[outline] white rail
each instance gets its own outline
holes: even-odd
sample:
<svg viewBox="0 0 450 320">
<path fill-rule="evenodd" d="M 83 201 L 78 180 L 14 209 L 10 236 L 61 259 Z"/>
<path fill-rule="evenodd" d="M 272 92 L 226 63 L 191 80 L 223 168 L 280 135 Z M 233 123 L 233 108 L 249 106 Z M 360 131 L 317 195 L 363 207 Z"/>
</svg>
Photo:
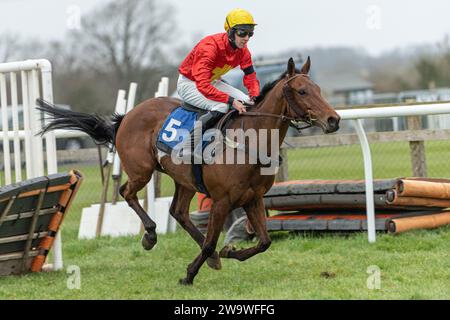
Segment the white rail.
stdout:
<svg viewBox="0 0 450 320">
<path fill-rule="evenodd" d="M 373 181 L 372 162 L 370 148 L 362 123 L 359 119 L 382 118 L 386 118 L 402 116 L 414 116 L 427 115 L 450 114 L 450 103 L 445 103 L 443 104 L 411 105 L 388 107 L 373 108 L 361 109 L 353 109 L 339 110 L 337 111 L 342 120 L 352 120 L 354 126 L 360 142 L 363 154 L 364 162 L 365 179 L 367 223 L 368 235 L 368 241 L 373 244 L 376 240 L 373 186 Z"/>
<path fill-rule="evenodd" d="M 13 174 L 9 141 L 13 141 L 14 166 L 15 182 L 22 181 L 21 152 L 20 139 L 25 139 L 26 177 L 28 179 L 44 175 L 45 169 L 43 139 L 36 135 L 41 129 L 40 113 L 35 109 L 35 101 L 39 97 L 53 103 L 52 73 L 51 63 L 47 60 L 30 60 L 0 64 L 0 103 L 2 118 L 2 130 L 4 169 L 5 173 L 5 184 L 12 184 Z M 54 133 L 50 132 L 44 135 L 46 145 L 47 169 L 48 174 L 57 173 L 56 145 Z M 61 269 L 63 265 L 60 232 L 57 233 L 53 247 L 54 269 Z M 19 131 L 19 121 L 18 110 L 19 94 L 21 94 L 23 109 L 24 130 Z M 12 128 L 9 128 L 8 118 L 9 112 L 8 107 L 11 102 Z M 21 92 L 18 92 L 18 80 L 20 76 Z"/>
</svg>

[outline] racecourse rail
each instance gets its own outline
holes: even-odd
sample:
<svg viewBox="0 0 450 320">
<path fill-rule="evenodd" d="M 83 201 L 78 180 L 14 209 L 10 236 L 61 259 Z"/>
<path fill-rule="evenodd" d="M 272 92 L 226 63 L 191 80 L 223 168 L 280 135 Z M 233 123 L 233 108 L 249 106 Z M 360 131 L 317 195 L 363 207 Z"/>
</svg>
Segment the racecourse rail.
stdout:
<svg viewBox="0 0 450 320">
<path fill-rule="evenodd" d="M 374 204 L 373 185 L 372 161 L 369 143 L 361 119 L 382 118 L 387 118 L 403 116 L 416 116 L 427 115 L 450 114 L 450 103 L 434 103 L 430 104 L 411 104 L 377 107 L 336 110 L 342 120 L 350 120 L 354 126 L 362 149 L 364 164 L 366 192 L 368 235 L 368 240 L 371 244 L 376 241 Z M 36 71 L 32 70 L 40 70 L 42 75 L 43 89 L 43 98 L 51 102 L 53 99 L 53 93 L 51 89 L 51 64 L 46 60 L 30 60 L 24 62 L 0 64 L 0 74 L 9 72 L 13 73 L 19 71 L 31 85 L 35 88 L 38 81 Z M 25 139 L 30 138 L 28 131 L 15 130 L 10 131 L 3 125 L 3 132 L 4 146 L 8 145 L 7 140 Z M 54 130 L 54 137 L 59 138 L 64 138 L 85 136 L 85 134 L 76 131 L 58 130 Z M 156 96 L 161 96 L 163 91 L 167 96 L 168 79 L 164 78 L 159 87 Z M 47 146 L 54 150 L 54 140 L 51 134 L 46 136 L 47 142 Z M 56 162 L 53 160 L 48 165 L 50 170 L 56 172 Z M 0 85 L 4 86 L 4 79 L 0 76 Z M 149 191 L 153 189 L 153 180 L 149 187 Z M 34 97 L 32 95 L 29 100 L 31 105 Z M 6 102 L 2 103 L 2 113 L 4 108 Z M 27 71 L 32 72 L 27 79 Z M 48 160 L 53 158 L 47 154 Z M 33 133 L 38 128 L 32 128 Z M 166 90 L 161 90 L 161 85 Z M 12 88 L 14 96 L 15 88 Z M 26 80 L 23 84 L 27 84 Z M 6 101 L 6 97 L 2 100 Z"/>
<path fill-rule="evenodd" d="M 0 100 L 2 119 L 2 129 L 4 168 L 5 184 L 12 184 L 12 168 L 9 141 L 13 141 L 14 166 L 16 183 L 22 181 L 22 165 L 20 139 L 25 141 L 25 170 L 27 179 L 35 178 L 46 174 L 53 174 L 58 173 L 56 153 L 56 145 L 54 133 L 50 132 L 45 135 L 47 161 L 44 163 L 43 138 L 37 134 L 41 128 L 40 114 L 35 107 L 36 98 L 41 97 L 47 101 L 53 103 L 52 66 L 48 60 L 42 59 L 40 60 L 30 60 L 0 64 Z M 61 237 L 58 231 L 53 248 L 53 269 L 58 270 L 63 268 Z M 19 113 L 18 109 L 19 95 L 22 98 L 24 129 L 21 133 L 19 127 Z M 12 131 L 9 130 L 8 115 L 8 91 L 10 98 L 12 117 Z M 18 80 L 20 76 L 21 92 L 18 91 Z M 7 84 L 9 78 L 9 91 Z"/>
<path fill-rule="evenodd" d="M 382 118 L 388 118 L 402 116 L 439 115 L 437 114 L 450 114 L 450 103 L 435 103 L 437 104 L 402 105 L 378 107 L 355 109 L 350 109 L 336 110 L 342 120 L 351 120 L 354 126 L 363 152 L 366 192 L 368 235 L 368 240 L 371 244 L 376 241 L 375 222 L 374 199 L 373 188 L 373 178 L 372 161 L 369 143 L 362 123 L 361 119 Z M 55 133 L 56 137 L 68 137 L 81 136 L 76 132 L 69 132 L 61 130 Z"/>
</svg>

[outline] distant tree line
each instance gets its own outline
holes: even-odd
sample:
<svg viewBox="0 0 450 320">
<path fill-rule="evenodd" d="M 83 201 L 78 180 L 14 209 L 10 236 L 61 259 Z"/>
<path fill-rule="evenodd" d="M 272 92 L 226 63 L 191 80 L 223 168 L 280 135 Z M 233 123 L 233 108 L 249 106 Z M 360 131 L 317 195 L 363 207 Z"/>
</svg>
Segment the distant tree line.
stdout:
<svg viewBox="0 0 450 320">
<path fill-rule="evenodd" d="M 364 48 L 352 47 L 321 47 L 294 49 L 283 52 L 280 56 L 285 57 L 294 56 L 299 52 L 303 57 L 312 56 L 312 72 L 322 78 L 329 76 L 339 78 L 334 75 L 345 74 L 355 74 L 373 83 L 375 92 L 396 92 L 413 89 L 427 89 L 431 87 L 450 87 L 450 47 L 448 35 L 442 41 L 434 45 L 426 44 L 394 49 L 376 56 L 370 55 Z"/>
<path fill-rule="evenodd" d="M 0 61 L 15 61 L 24 59 L 47 58 L 53 63 L 54 72 L 55 102 L 72 105 L 74 110 L 104 114 L 110 114 L 113 110 L 118 89 L 128 89 L 129 82 L 138 82 L 137 103 L 153 96 L 161 76 L 169 76 L 171 80 L 171 90 L 175 89 L 178 66 L 190 48 L 184 47 L 176 41 L 177 26 L 174 20 L 174 8 L 162 0 L 113 0 L 82 17 L 79 29 L 69 31 L 63 40 L 42 42 L 12 34 L 0 35 Z M 441 42 L 434 46 L 426 45 L 393 50 L 378 56 L 372 56 L 363 49 L 346 47 L 302 49 L 279 53 L 278 57 L 287 57 L 298 52 L 305 56 L 310 55 L 313 60 L 313 72 L 324 76 L 342 73 L 355 73 L 372 82 L 376 92 L 395 92 L 411 89 L 426 89 L 432 87 L 450 87 L 450 45 L 448 36 Z"/>
<path fill-rule="evenodd" d="M 136 99 L 137 102 L 153 97 L 161 76 L 169 76 L 174 80 L 180 58 L 175 55 L 186 51 L 173 42 L 177 30 L 174 21 L 174 9 L 163 0 L 114 0 L 82 17 L 79 30 L 69 30 L 62 41 L 43 42 L 35 41 L 15 35 L 0 35 L 0 61 L 12 61 L 24 59 L 47 58 L 53 63 L 55 102 L 71 105 L 75 110 L 108 114 L 113 111 L 118 89 L 128 89 L 130 82 L 137 82 L 139 86 Z"/>
</svg>

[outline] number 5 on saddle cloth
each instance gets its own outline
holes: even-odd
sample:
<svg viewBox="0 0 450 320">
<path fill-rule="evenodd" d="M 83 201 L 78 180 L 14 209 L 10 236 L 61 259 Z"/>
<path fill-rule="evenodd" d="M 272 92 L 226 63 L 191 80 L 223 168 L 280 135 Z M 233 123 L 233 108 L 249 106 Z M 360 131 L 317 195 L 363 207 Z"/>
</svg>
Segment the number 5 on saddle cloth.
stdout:
<svg viewBox="0 0 450 320">
<path fill-rule="evenodd" d="M 200 153 L 199 157 L 201 158 L 201 153 L 211 139 L 205 136 L 201 138 L 198 134 L 202 133 L 213 126 L 220 118 L 224 114 L 216 111 L 206 111 L 193 107 L 184 105 L 177 108 L 168 116 L 159 133 L 157 144 L 157 148 L 166 153 L 170 154 L 173 150 L 178 151 L 183 147 L 183 151 L 187 151 L 191 152 L 194 147 L 194 143 L 198 143 L 203 138 L 202 148 L 197 147 L 195 151 L 196 156 Z M 195 133 L 197 136 L 194 136 L 194 125 L 198 125 L 201 124 L 202 130 L 197 129 Z"/>
</svg>

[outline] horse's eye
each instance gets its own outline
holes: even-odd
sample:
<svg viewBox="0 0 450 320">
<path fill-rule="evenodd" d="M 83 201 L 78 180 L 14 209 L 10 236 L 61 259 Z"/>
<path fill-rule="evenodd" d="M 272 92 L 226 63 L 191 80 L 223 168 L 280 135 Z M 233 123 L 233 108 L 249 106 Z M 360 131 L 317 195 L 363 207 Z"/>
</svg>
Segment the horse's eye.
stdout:
<svg viewBox="0 0 450 320">
<path fill-rule="evenodd" d="M 300 95 L 305 95 L 306 93 L 306 91 L 302 89 L 298 91 Z"/>
</svg>

